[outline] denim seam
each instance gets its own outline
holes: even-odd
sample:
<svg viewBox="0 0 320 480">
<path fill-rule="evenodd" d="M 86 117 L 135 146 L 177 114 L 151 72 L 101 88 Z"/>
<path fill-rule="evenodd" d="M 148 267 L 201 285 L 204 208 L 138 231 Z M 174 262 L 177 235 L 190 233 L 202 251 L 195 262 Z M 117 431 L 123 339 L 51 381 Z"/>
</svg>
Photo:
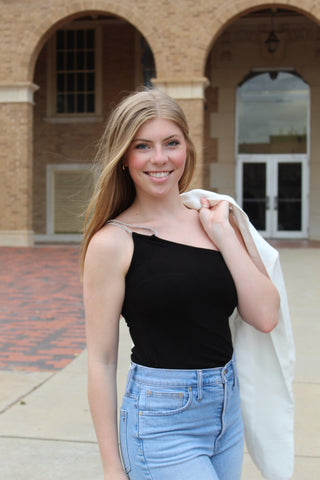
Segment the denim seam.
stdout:
<svg viewBox="0 0 320 480">
<path fill-rule="evenodd" d="M 128 427 L 127 422 L 128 412 L 125 410 L 121 408 L 120 413 L 120 418 L 122 434 L 123 443 L 121 449 L 121 454 L 124 468 L 126 473 L 128 474 L 131 470 L 131 464 L 129 456 L 128 448 L 127 429 Z M 123 427 L 124 429 L 122 422 L 124 421 L 125 423 L 125 429 L 123 432 Z"/>
<path fill-rule="evenodd" d="M 221 415 L 221 429 L 219 434 L 217 435 L 214 448 L 214 452 L 217 453 L 217 450 L 220 442 L 220 438 L 221 438 L 225 431 L 225 418 L 229 393 L 230 395 L 229 389 L 231 386 L 229 388 L 228 381 L 232 379 L 232 383 L 234 383 L 234 379 L 231 378 L 227 379 L 223 372 L 222 375 L 222 379 L 224 394 L 223 405 Z"/>
<path fill-rule="evenodd" d="M 140 418 L 139 416 L 138 425 L 138 437 L 140 444 L 141 450 L 141 454 L 144 460 L 144 465 L 147 473 L 149 477 L 150 478 L 145 480 L 153 480 L 153 478 L 150 470 L 148 464 L 145 454 L 144 445 L 143 439 L 141 438 L 140 429 Z"/>
<path fill-rule="evenodd" d="M 139 410 L 139 415 L 141 416 L 158 417 L 165 416 L 176 415 L 183 412 L 189 408 L 192 402 L 192 392 L 188 392 L 188 398 L 186 404 L 178 409 L 165 411 Z"/>
</svg>

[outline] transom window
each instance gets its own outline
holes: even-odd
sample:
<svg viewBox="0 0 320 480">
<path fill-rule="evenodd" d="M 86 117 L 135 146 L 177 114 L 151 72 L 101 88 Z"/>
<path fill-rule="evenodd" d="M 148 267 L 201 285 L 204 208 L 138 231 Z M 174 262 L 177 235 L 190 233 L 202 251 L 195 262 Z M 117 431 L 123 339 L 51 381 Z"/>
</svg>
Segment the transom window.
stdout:
<svg viewBox="0 0 320 480">
<path fill-rule="evenodd" d="M 297 75 L 290 72 L 266 72 L 253 75 L 238 88 L 238 154 L 301 154 L 307 152 L 307 134 L 309 99 L 309 86 Z"/>
<path fill-rule="evenodd" d="M 56 31 L 56 40 L 55 74 L 56 90 L 56 95 L 55 114 L 94 114 L 96 110 L 96 60 L 95 56 L 96 48 L 96 40 L 95 29 L 90 28 L 86 29 L 69 29 Z"/>
</svg>

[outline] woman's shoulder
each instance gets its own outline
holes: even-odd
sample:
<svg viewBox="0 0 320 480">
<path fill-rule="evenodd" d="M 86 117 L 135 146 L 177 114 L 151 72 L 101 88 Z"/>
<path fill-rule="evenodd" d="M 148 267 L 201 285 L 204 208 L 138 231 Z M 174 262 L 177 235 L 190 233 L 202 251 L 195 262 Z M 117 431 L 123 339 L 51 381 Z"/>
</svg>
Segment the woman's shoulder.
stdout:
<svg viewBox="0 0 320 480">
<path fill-rule="evenodd" d="M 93 236 L 89 243 L 86 256 L 87 263 L 94 264 L 98 268 L 102 267 L 120 268 L 125 270 L 131 259 L 133 247 L 132 237 L 127 232 L 113 224 L 106 224 L 97 232 Z"/>
</svg>

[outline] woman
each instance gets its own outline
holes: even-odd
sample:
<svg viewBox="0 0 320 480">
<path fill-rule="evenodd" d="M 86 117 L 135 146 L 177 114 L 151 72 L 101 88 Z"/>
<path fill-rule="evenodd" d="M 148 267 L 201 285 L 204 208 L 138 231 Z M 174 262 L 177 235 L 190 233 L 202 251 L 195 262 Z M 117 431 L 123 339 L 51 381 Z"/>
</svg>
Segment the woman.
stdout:
<svg viewBox="0 0 320 480">
<path fill-rule="evenodd" d="M 83 252 L 84 274 L 84 297 L 86 313 L 89 372 L 89 402 L 96 431 L 106 480 L 145 480 L 237 480 L 241 475 L 243 444 L 243 430 L 240 407 L 238 381 L 228 319 L 236 307 L 244 320 L 262 332 L 270 332 L 278 322 L 279 294 L 269 278 L 258 269 L 249 257 L 226 201 L 222 201 L 211 208 L 207 199 L 203 197 L 200 211 L 188 208 L 183 203 L 180 195 L 190 184 L 195 164 L 195 153 L 184 114 L 176 102 L 158 90 L 147 90 L 128 96 L 111 114 L 98 152 L 102 168 L 96 191 L 89 208 L 90 220 L 86 228 Z M 118 448 L 116 372 L 120 315 L 124 315 L 133 340 L 132 361 L 121 411 L 120 432 L 122 464 Z"/>
</svg>

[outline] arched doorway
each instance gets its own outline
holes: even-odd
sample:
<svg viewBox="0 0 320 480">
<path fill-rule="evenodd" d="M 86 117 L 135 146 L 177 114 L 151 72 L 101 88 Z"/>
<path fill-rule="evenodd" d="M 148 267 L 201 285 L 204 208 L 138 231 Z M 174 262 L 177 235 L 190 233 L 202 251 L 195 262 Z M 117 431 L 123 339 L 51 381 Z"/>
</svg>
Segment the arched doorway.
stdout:
<svg viewBox="0 0 320 480">
<path fill-rule="evenodd" d="M 33 226 L 36 242 L 67 242 L 80 240 L 84 221 L 84 213 L 90 197 L 95 179 L 92 164 L 98 141 L 102 132 L 106 116 L 115 103 L 124 95 L 143 85 L 148 85 L 155 74 L 155 64 L 152 51 L 144 36 L 129 22 L 115 15 L 100 12 L 88 14 L 81 13 L 77 17 L 59 24 L 39 53 L 35 67 L 34 83 L 40 87 L 35 96 L 34 120 L 33 203 Z"/>
<path fill-rule="evenodd" d="M 206 91 L 204 146 L 205 172 L 204 186 L 212 190 L 231 195 L 247 210 L 253 222 L 263 235 L 269 238 L 319 238 L 319 217 L 317 210 L 319 199 L 319 169 L 320 147 L 318 139 L 320 103 L 319 26 L 315 21 L 293 8 L 265 7 L 245 12 L 226 27 L 215 41 L 207 58 L 205 73 L 210 83 Z M 265 122 L 264 130 L 268 140 L 259 138 L 261 123 Z M 270 47 L 269 41 L 274 33 L 278 41 Z M 258 195 L 261 200 L 257 203 L 251 198 Z M 261 185 L 257 185 L 259 178 Z"/>
<path fill-rule="evenodd" d="M 239 203 L 248 214 L 256 228 L 267 238 L 293 238 L 306 237 L 308 229 L 309 159 L 309 140 L 310 136 L 309 113 L 310 96 L 309 87 L 299 76 L 289 71 L 271 70 L 267 72 L 254 71 L 238 86 L 237 93 L 236 124 L 236 141 L 237 161 L 236 189 Z"/>
</svg>

